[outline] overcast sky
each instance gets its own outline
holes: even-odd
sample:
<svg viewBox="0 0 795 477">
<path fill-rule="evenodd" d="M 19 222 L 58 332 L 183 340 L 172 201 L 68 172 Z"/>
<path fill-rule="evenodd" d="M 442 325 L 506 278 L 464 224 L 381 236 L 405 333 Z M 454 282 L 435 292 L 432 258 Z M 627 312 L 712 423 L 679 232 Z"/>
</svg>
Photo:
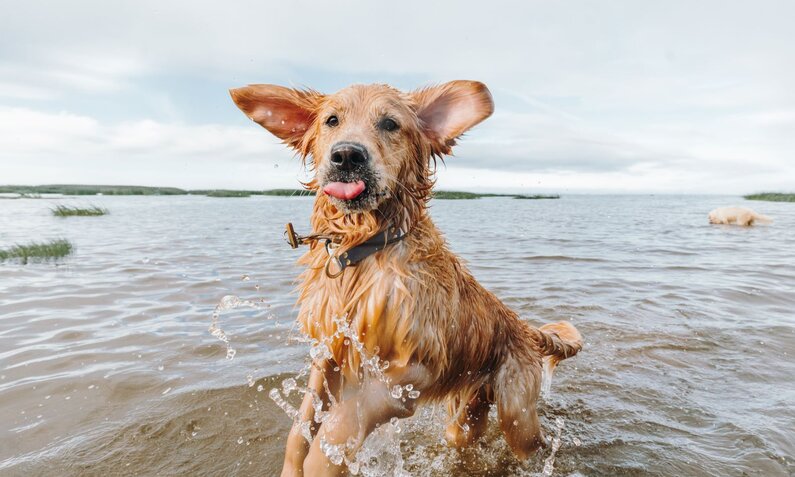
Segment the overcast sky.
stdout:
<svg viewBox="0 0 795 477">
<path fill-rule="evenodd" d="M 0 184 L 88 183 L 255 189 L 296 186 L 303 175 L 298 160 L 265 131 L 244 117 L 229 99 L 227 88 L 252 83 L 278 83 L 333 92 L 351 83 L 387 82 L 403 89 L 455 79 L 475 79 L 485 82 L 494 94 L 497 113 L 466 136 L 438 176 L 440 189 L 612 192 L 741 193 L 795 188 L 795 1 L 527 1 L 513 2 L 343 1 L 216 2 L 188 1 L 0 1 Z"/>
</svg>

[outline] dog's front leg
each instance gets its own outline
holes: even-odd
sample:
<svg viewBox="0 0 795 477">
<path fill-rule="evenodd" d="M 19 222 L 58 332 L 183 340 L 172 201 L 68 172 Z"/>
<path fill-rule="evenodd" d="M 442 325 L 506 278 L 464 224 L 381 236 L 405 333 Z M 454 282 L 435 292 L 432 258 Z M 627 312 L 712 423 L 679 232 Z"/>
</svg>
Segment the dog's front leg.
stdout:
<svg viewBox="0 0 795 477">
<path fill-rule="evenodd" d="M 337 394 L 339 385 L 338 373 L 332 371 L 332 365 L 327 361 L 313 362 L 307 386 L 307 391 L 300 406 L 298 419 L 294 422 L 287 439 L 285 457 L 281 477 L 298 477 L 303 476 L 303 465 L 310 448 L 310 444 L 305 437 L 301 427 L 303 423 L 308 422 L 310 431 L 312 436 L 316 435 L 319 426 L 314 422 L 315 412 L 314 400 L 317 395 L 323 402 L 323 408 L 326 409 L 329 398 L 326 389 L 333 394 Z"/>
<path fill-rule="evenodd" d="M 415 399 L 405 400 L 393 398 L 387 385 L 377 379 L 370 379 L 352 396 L 338 403 L 331 409 L 329 418 L 323 423 L 318 434 L 314 440 L 304 463 L 304 475 L 315 477 L 332 477 L 345 475 L 346 469 L 345 463 L 337 464 L 331 462 L 330 456 L 353 458 L 366 438 L 376 426 L 389 422 L 393 417 L 404 418 L 412 416 L 418 403 Z M 426 390 L 429 382 L 429 373 L 422 366 L 414 365 L 401 370 L 395 369 L 391 374 L 391 385 L 412 383 L 417 390 Z"/>
</svg>

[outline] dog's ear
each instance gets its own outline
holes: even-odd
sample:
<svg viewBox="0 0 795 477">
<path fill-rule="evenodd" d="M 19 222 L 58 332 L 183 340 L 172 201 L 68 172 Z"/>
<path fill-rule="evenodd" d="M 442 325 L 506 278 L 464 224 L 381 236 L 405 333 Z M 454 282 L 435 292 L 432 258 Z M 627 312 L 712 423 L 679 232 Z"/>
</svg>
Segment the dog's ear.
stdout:
<svg viewBox="0 0 795 477">
<path fill-rule="evenodd" d="M 317 108 L 323 96 L 315 91 L 307 90 L 297 90 L 269 84 L 257 84 L 230 90 L 230 95 L 237 106 L 252 120 L 258 123 L 290 146 L 305 154 L 306 148 L 305 135 L 314 121 Z"/>
<path fill-rule="evenodd" d="M 431 141 L 434 154 L 450 154 L 457 138 L 465 132 L 491 115 L 494 109 L 493 99 L 485 84 L 474 81 L 458 80 L 419 90 L 412 94 L 417 106 L 417 113 L 424 132 Z"/>
</svg>

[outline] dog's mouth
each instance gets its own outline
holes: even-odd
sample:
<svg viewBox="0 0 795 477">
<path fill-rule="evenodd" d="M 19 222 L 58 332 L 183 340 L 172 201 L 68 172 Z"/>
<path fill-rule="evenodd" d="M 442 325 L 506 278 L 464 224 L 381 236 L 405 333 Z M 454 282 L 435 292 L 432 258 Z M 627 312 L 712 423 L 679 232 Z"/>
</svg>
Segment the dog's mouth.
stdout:
<svg viewBox="0 0 795 477">
<path fill-rule="evenodd" d="M 363 194 L 366 189 L 366 185 L 364 181 L 360 179 L 360 180 L 349 182 L 344 182 L 340 181 L 327 183 L 323 188 L 324 193 L 339 200 L 350 201 L 355 199 Z"/>
<path fill-rule="evenodd" d="M 346 213 L 359 212 L 374 209 L 385 196 L 380 191 L 379 181 L 376 174 L 372 171 L 355 171 L 357 172 L 337 173 L 327 174 L 321 182 L 321 190 L 337 207 Z"/>
</svg>

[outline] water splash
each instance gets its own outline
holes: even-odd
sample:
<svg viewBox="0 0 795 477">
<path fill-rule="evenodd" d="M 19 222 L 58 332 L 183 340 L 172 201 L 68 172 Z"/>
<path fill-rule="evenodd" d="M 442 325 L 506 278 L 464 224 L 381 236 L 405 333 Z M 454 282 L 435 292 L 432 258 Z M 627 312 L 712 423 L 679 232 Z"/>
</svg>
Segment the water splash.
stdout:
<svg viewBox="0 0 795 477">
<path fill-rule="evenodd" d="M 390 475 L 397 477 L 411 477 L 410 473 L 404 469 L 405 463 L 401 450 L 399 435 L 401 430 L 396 419 L 388 424 L 379 427 L 368 437 L 365 443 L 357 453 L 355 461 L 358 465 L 357 469 L 358 473 L 352 475 L 361 475 L 365 477 L 381 477 Z"/>
<path fill-rule="evenodd" d="M 542 369 L 541 384 L 540 388 L 541 396 L 547 398 L 551 393 L 551 387 L 554 370 L 553 358 L 549 356 L 545 356 L 542 360 Z"/>
<path fill-rule="evenodd" d="M 564 426 L 564 420 L 558 416 L 555 420 L 555 435 L 552 440 L 551 451 L 549 456 L 545 460 L 543 469 L 539 477 L 551 477 L 554 470 L 555 455 L 561 445 L 561 437 Z"/>
<path fill-rule="evenodd" d="M 233 360 L 237 352 L 231 345 L 229 337 L 218 325 L 220 316 L 223 312 L 243 307 L 258 309 L 261 307 L 258 304 L 249 300 L 243 300 L 235 295 L 227 295 L 222 298 L 213 311 L 211 324 L 208 330 L 214 337 L 225 343 L 227 351 L 226 356 L 226 360 Z"/>
<path fill-rule="evenodd" d="M 301 420 L 300 412 L 287 401 L 291 393 L 298 391 L 302 396 L 309 395 L 313 406 L 315 423 L 322 424 L 329 418 L 331 412 L 323 411 L 325 403 L 319 394 L 313 389 L 298 385 L 298 381 L 309 373 L 313 362 L 328 360 L 333 358 L 330 345 L 336 340 L 341 339 L 356 352 L 359 358 L 361 376 L 365 379 L 375 379 L 387 386 L 392 397 L 405 402 L 418 399 L 421 393 L 411 383 L 405 384 L 394 383 L 386 373 L 390 366 L 389 361 L 383 360 L 378 356 L 378 348 L 370 355 L 356 332 L 351 327 L 346 315 L 332 318 L 335 325 L 335 333 L 320 340 L 302 336 L 297 339 L 310 344 L 309 355 L 311 359 L 294 378 L 287 378 L 282 383 L 281 389 L 273 387 L 268 395 L 300 428 L 304 437 L 310 444 L 313 440 L 310 430 L 310 422 Z M 398 436 L 401 432 L 398 419 L 394 417 L 389 424 L 380 427 L 374 432 L 359 446 L 360 442 L 354 438 L 343 444 L 332 444 L 321 438 L 320 449 L 334 465 L 345 464 L 352 475 L 375 476 L 393 475 L 398 476 L 406 476 L 410 475 L 403 469 L 403 461 Z M 323 385 L 330 409 L 337 405 L 335 397 L 330 392 L 328 383 L 324 378 Z"/>
</svg>

